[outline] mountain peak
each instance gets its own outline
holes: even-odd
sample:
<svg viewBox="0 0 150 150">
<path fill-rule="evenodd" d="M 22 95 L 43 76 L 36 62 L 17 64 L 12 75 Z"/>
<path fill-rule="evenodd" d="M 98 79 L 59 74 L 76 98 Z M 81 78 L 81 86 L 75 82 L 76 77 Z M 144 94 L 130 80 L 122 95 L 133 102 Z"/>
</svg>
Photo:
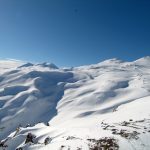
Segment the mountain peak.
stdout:
<svg viewBox="0 0 150 150">
<path fill-rule="evenodd" d="M 51 69 L 60 69 L 53 63 L 49 63 L 45 62 L 43 63 L 37 64 L 37 66 L 46 67 L 50 68 Z"/>
<path fill-rule="evenodd" d="M 18 67 L 18 68 L 29 67 L 34 65 L 34 64 L 27 62 L 29 63 L 26 63 Z"/>
<path fill-rule="evenodd" d="M 117 58 L 113 58 L 111 59 L 105 60 L 99 63 L 101 65 L 111 65 L 123 63 L 124 61 L 121 60 Z"/>
<path fill-rule="evenodd" d="M 150 56 L 146 56 L 141 58 L 139 59 L 138 59 L 135 61 L 133 62 L 137 65 L 149 65 L 150 61 Z"/>
</svg>

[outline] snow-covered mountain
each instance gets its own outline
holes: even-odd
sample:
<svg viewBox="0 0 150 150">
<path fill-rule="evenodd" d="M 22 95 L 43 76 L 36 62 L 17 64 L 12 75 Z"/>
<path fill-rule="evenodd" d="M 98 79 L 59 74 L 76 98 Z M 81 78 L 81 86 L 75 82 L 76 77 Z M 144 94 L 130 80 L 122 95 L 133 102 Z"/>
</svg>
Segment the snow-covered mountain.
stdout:
<svg viewBox="0 0 150 150">
<path fill-rule="evenodd" d="M 145 57 L 132 62 L 126 62 L 116 59 L 112 59 L 101 62 L 97 64 L 72 68 L 59 68 L 55 65 L 46 63 L 40 64 L 25 63 L 20 61 L 10 60 L 4 61 L 0 61 L 0 138 L 6 147 L 0 147 L 0 149 L 13 150 L 20 147 L 24 150 L 119 150 L 150 150 L 150 145 L 149 141 L 150 137 L 150 57 Z M 29 132 L 35 135 L 37 142 L 25 144 L 24 145 L 26 137 Z M 49 144 L 45 145 L 44 140 L 49 136 L 52 140 Z"/>
</svg>

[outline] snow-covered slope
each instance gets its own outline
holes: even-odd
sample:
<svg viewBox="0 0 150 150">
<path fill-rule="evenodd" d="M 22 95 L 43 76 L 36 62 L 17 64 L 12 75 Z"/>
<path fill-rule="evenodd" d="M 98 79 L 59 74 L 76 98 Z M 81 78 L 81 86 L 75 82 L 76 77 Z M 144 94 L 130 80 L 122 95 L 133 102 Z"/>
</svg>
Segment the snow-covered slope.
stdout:
<svg viewBox="0 0 150 150">
<path fill-rule="evenodd" d="M 12 70 L 10 69 L 14 70 L 14 68 L 16 68 L 23 64 L 25 62 L 22 61 L 10 59 L 6 59 L 8 60 L 0 60 L 0 74 L 1 74 L 8 70 Z"/>
<path fill-rule="evenodd" d="M 149 150 L 150 148 L 149 140 L 150 136 L 150 72 L 150 57 L 145 57 L 133 62 L 126 62 L 116 59 L 112 59 L 96 64 L 88 66 L 83 66 L 74 68 L 60 69 L 55 65 L 46 63 L 40 64 L 36 64 L 11 61 L 0 61 L 0 68 L 1 72 L 0 77 L 0 140 L 5 141 L 6 149 L 11 150 L 21 147 L 24 149 L 35 150 L 101 150 L 101 148 L 110 150 L 111 148 L 114 150 L 120 149 L 121 150 Z M 24 144 L 26 136 L 29 132 L 36 135 L 36 144 Z M 43 144 L 46 137 L 51 137 L 52 139 L 51 143 L 47 145 Z"/>
</svg>

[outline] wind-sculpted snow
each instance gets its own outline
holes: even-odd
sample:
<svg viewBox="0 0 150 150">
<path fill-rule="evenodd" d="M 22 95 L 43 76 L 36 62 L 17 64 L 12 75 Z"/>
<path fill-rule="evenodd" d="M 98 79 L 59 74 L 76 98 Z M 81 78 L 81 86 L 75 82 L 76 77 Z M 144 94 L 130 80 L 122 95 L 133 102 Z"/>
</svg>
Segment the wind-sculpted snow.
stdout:
<svg viewBox="0 0 150 150">
<path fill-rule="evenodd" d="M 7 68 L 2 66 L 5 63 L 3 62 L 0 68 L 6 68 L 1 72 L 0 79 L 0 140 L 6 140 L 7 150 L 15 150 L 18 146 L 24 149 L 51 150 L 94 150 L 96 147 L 100 149 L 104 146 L 112 145 L 109 148 L 114 145 L 114 149 L 129 150 L 143 150 L 141 149 L 149 150 L 150 148 L 149 142 L 146 139 L 150 138 L 150 128 L 148 125 L 150 118 L 149 108 L 150 104 L 150 57 L 146 57 L 132 62 L 126 62 L 116 59 L 112 59 L 96 64 L 88 66 L 84 66 L 73 68 L 58 69 L 56 65 L 47 63 L 39 64 L 26 63 L 18 65 L 18 62 L 13 64 L 14 68 L 10 67 L 10 69 L 7 61 Z M 35 134 L 38 142 L 33 144 L 24 144 L 26 136 L 29 132 Z M 52 142 L 48 145 L 44 145 L 44 139 L 48 136 L 52 138 Z M 19 126 L 19 131 L 15 129 Z M 104 141 L 106 145 L 103 145 Z"/>
<path fill-rule="evenodd" d="M 0 113 L 0 128 L 1 128 L 5 127 L 3 131 L 1 131 L 0 137 L 3 138 L 9 133 L 14 130 L 20 125 L 24 126 L 24 127 L 28 124 L 34 125 L 35 124 L 39 122 L 48 122 L 51 118 L 55 116 L 57 112 L 56 108 L 57 102 L 63 96 L 64 92 L 64 86 L 66 82 L 70 82 L 73 76 L 73 74 L 69 72 L 57 71 L 38 71 L 33 69 L 32 67 L 31 71 L 24 73 L 24 70 L 20 70 L 18 74 L 15 70 L 12 74 L 12 72 L 13 71 L 5 73 L 5 77 L 1 83 L 0 82 L 1 88 L 0 93 L 1 101 L 0 106 L 1 104 Z M 13 75 L 14 72 L 15 75 Z"/>
</svg>

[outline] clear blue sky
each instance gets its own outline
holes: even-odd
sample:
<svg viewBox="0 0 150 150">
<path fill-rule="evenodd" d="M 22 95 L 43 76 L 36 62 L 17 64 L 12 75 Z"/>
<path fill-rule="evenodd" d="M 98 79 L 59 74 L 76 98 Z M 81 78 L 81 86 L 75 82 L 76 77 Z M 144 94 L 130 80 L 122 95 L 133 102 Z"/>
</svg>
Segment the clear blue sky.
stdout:
<svg viewBox="0 0 150 150">
<path fill-rule="evenodd" d="M 150 54 L 150 0 L 0 0 L 0 58 L 9 58 L 18 59 L 36 62 L 52 62 L 59 66 L 77 66 L 87 64 L 96 63 L 106 59 L 116 57 L 125 60 L 133 60 Z"/>
</svg>

